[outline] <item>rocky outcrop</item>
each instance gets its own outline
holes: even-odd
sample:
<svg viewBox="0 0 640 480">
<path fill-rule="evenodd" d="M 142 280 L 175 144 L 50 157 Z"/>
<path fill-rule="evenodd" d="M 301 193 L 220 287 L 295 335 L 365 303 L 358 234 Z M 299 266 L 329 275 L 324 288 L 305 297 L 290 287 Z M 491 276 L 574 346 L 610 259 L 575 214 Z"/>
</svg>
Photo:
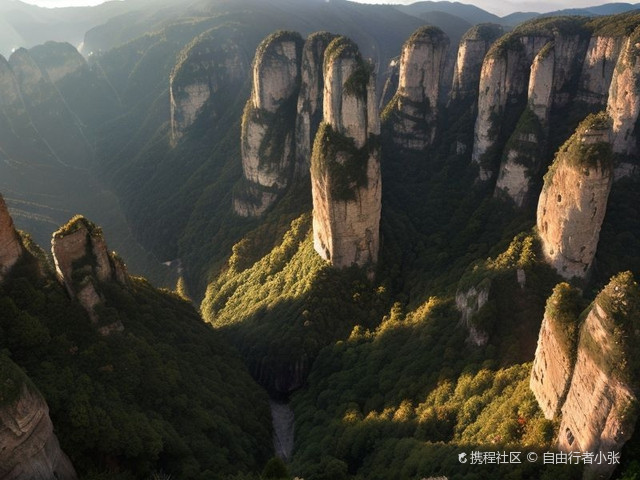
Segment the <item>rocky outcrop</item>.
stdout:
<svg viewBox="0 0 640 480">
<path fill-rule="evenodd" d="M 480 24 L 473 27 L 465 33 L 460 42 L 458 50 L 451 92 L 450 97 L 450 101 L 463 101 L 477 98 L 481 71 L 483 61 L 492 44 L 502 35 L 503 31 L 502 26 L 491 24 Z"/>
<path fill-rule="evenodd" d="M 640 63 L 638 59 L 640 52 L 640 26 L 626 39 L 614 72 L 610 87 L 607 108 L 607 112 L 612 119 L 613 143 L 613 152 L 626 156 L 638 154 L 638 142 L 636 126 L 640 109 Z"/>
<path fill-rule="evenodd" d="M 356 45 L 345 37 L 339 37 L 332 41 L 325 52 L 324 71 L 324 120 L 316 136 L 313 149 L 311 172 L 313 207 L 313 229 L 315 250 L 335 267 L 365 266 L 377 263 L 379 244 L 379 226 L 381 207 L 381 190 L 379 126 L 375 81 L 371 66 L 361 56 Z"/>
<path fill-rule="evenodd" d="M 263 40 L 256 53 L 253 70 L 253 91 L 243 113 L 241 146 L 244 181 L 236 190 L 234 197 L 234 209 L 237 214 L 244 216 L 258 216 L 263 214 L 273 203 L 278 196 L 289 185 L 293 169 L 295 153 L 294 138 L 297 102 L 300 83 L 301 52 L 303 43 L 299 34 L 292 32 L 277 32 Z"/>
<path fill-rule="evenodd" d="M 19 259 L 23 252 L 23 247 L 19 236 L 14 228 L 13 221 L 8 211 L 4 198 L 0 194 L 0 282 L 2 280 Z"/>
<path fill-rule="evenodd" d="M 547 301 L 545 313 L 540 330 L 530 382 L 530 386 L 542 411 L 547 419 L 553 419 L 558 415 L 565 400 L 573 372 L 576 356 L 577 331 L 579 313 L 579 291 L 566 283 L 561 283 L 556 286 L 553 293 Z"/>
<path fill-rule="evenodd" d="M 584 278 L 588 273 L 595 256 L 601 227 L 604 217 L 613 177 L 610 131 L 610 120 L 606 114 L 602 113 L 597 115 L 591 115 L 581 123 L 575 133 L 561 148 L 546 176 L 544 185 L 537 208 L 537 225 L 546 261 L 561 275 L 569 280 L 574 277 Z"/>
<path fill-rule="evenodd" d="M 431 145 L 435 137 L 438 105 L 440 94 L 441 79 L 444 70 L 449 43 L 448 37 L 437 27 L 427 26 L 416 30 L 403 46 L 400 63 L 398 91 L 385 113 L 395 145 L 406 149 L 419 151 Z"/>
<path fill-rule="evenodd" d="M 634 352 L 639 339 L 640 291 L 630 271 L 616 276 L 596 298 L 580 330 L 576 361 L 567 396 L 562 408 L 558 442 L 558 448 L 564 451 L 601 452 L 604 456 L 611 452 L 619 452 L 633 433 L 637 416 L 637 399 L 635 390 L 639 371 Z M 609 478 L 616 465 L 595 463 L 586 467 L 585 478 Z"/>
<path fill-rule="evenodd" d="M 116 282 L 125 286 L 128 282 L 128 275 L 123 261 L 115 254 L 108 251 L 101 229 L 83 217 L 76 216 L 60 229 L 54 233 L 52 241 L 52 251 L 57 274 L 70 296 L 78 300 L 88 313 L 92 321 L 96 324 L 100 324 L 100 318 L 95 308 L 105 301 L 101 291 L 100 284 L 108 282 Z M 115 331 L 120 331 L 124 328 L 119 321 L 114 324 L 100 325 L 98 329 L 102 335 L 107 335 Z"/>
<path fill-rule="evenodd" d="M 238 41 L 238 32 L 232 27 L 217 27 L 202 34 L 190 43 L 179 55 L 179 60 L 172 70 L 170 77 L 171 141 L 175 145 L 193 123 L 204 106 L 211 103 L 210 110 L 214 120 L 222 115 L 229 98 L 233 98 L 243 84 L 249 69 L 249 62 Z"/>
<path fill-rule="evenodd" d="M 77 476 L 73 466 L 60 447 L 58 440 L 53 431 L 53 427 L 46 402 L 15 365 L 5 358 L 0 360 L 0 380 L 3 386 L 3 394 L 9 394 L 9 398 L 4 397 L 0 398 L 0 467 L 0 477 L 4 480 L 75 480 Z"/>
<path fill-rule="evenodd" d="M 469 340 L 473 345 L 480 346 L 486 345 L 489 339 L 488 334 L 480 329 L 474 324 L 473 319 L 488 302 L 491 290 L 492 282 L 490 278 L 485 278 L 478 284 L 463 290 L 459 289 L 456 293 L 455 300 L 457 309 L 461 314 L 461 321 L 463 325 L 469 332 Z"/>
<path fill-rule="evenodd" d="M 309 174 L 312 145 L 323 117 L 323 107 L 324 77 L 323 70 L 325 50 L 336 35 L 326 32 L 316 32 L 308 37 L 305 42 L 302 54 L 301 81 L 297 105 L 297 111 L 295 135 L 295 149 L 296 159 L 295 168 L 297 176 L 305 176 Z"/>
</svg>

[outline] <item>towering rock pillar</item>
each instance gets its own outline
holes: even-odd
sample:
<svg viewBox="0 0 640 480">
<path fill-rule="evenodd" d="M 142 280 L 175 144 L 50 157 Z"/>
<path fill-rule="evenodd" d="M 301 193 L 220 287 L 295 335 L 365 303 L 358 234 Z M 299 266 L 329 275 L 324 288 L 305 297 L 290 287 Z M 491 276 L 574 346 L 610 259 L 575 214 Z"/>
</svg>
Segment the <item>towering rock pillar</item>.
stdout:
<svg viewBox="0 0 640 480">
<path fill-rule="evenodd" d="M 98 331 L 104 335 L 123 330 L 123 326 L 119 321 L 109 324 L 101 324 L 96 307 L 104 301 L 100 285 L 107 282 L 116 282 L 125 286 L 128 282 L 128 275 L 123 261 L 114 254 L 108 251 L 101 229 L 83 217 L 77 216 L 53 234 L 52 251 L 58 277 L 72 298 L 76 298 L 88 313 L 93 323 L 98 325 Z"/>
<path fill-rule="evenodd" d="M 326 32 L 316 32 L 308 37 L 305 42 L 302 54 L 301 77 L 301 83 L 297 106 L 297 112 L 295 136 L 296 148 L 296 175 L 300 177 L 309 175 L 310 163 L 313 142 L 323 117 L 323 107 L 324 77 L 323 70 L 325 50 L 336 35 Z"/>
<path fill-rule="evenodd" d="M 0 282 L 18 260 L 23 251 L 22 243 L 14 227 L 12 219 L 3 198 L 0 194 Z"/>
<path fill-rule="evenodd" d="M 637 161 L 629 162 L 627 157 L 638 154 L 638 139 L 636 126 L 640 109 L 640 63 L 638 59 L 640 55 L 640 26 L 626 39 L 616 66 L 610 86 L 607 110 L 613 121 L 613 152 L 626 157 L 617 168 L 617 174 L 623 175 L 638 167 Z"/>
<path fill-rule="evenodd" d="M 438 27 L 426 26 L 415 31 L 403 46 L 400 63 L 398 91 L 387 110 L 394 143 L 400 147 L 412 150 L 421 150 L 431 145 L 435 137 L 438 102 L 440 94 L 441 77 L 444 71 L 447 51 L 449 46 L 449 39 Z"/>
<path fill-rule="evenodd" d="M 279 31 L 269 36 L 261 43 L 256 52 L 253 69 L 253 90 L 243 113 L 241 146 L 242 152 L 243 182 L 235 192 L 233 204 L 235 212 L 242 216 L 260 216 L 271 206 L 290 183 L 294 161 L 294 137 L 297 101 L 300 84 L 300 67 L 303 42 L 299 34 L 294 32 Z"/>
<path fill-rule="evenodd" d="M 559 274 L 568 279 L 575 277 L 584 278 L 587 274 L 595 256 L 601 227 L 605 214 L 613 177 L 610 131 L 610 120 L 604 112 L 597 115 L 591 115 L 581 123 L 574 134 L 561 148 L 547 174 L 537 209 L 537 225 L 543 248 L 544 255 L 548 263 L 556 269 Z"/>
<path fill-rule="evenodd" d="M 492 44 L 496 41 L 503 31 L 499 25 L 489 24 L 481 24 L 473 27 L 465 33 L 460 42 L 458 50 L 450 98 L 450 102 L 458 102 L 477 98 L 481 70 L 483 61 Z"/>
<path fill-rule="evenodd" d="M 324 64 L 324 120 L 319 129 L 314 143 L 311 170 L 312 191 L 314 212 L 313 218 L 314 245 L 317 252 L 334 266 L 339 268 L 353 265 L 364 266 L 377 263 L 379 244 L 379 226 L 381 207 L 381 182 L 380 167 L 379 122 L 375 90 L 375 81 L 371 66 L 361 56 L 356 45 L 346 37 L 337 37 L 326 49 Z"/>
<path fill-rule="evenodd" d="M 575 367 L 566 400 L 562 406 L 558 442 L 559 449 L 565 451 L 600 452 L 604 455 L 620 451 L 625 442 L 632 436 L 638 412 L 636 390 L 638 375 L 638 363 L 634 360 L 637 343 L 640 338 L 638 320 L 640 316 L 640 291 L 630 271 L 615 276 L 596 299 L 581 327 Z M 586 467 L 585 479 L 609 478 L 615 468 L 614 464 L 595 463 Z"/>
</svg>

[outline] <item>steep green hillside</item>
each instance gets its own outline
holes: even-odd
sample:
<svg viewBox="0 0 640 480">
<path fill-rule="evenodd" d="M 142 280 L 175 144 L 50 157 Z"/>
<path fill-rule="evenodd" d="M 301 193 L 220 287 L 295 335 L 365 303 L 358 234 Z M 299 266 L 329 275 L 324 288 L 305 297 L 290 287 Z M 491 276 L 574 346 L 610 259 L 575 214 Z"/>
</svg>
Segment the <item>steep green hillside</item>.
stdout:
<svg viewBox="0 0 640 480">
<path fill-rule="evenodd" d="M 127 288 L 114 284 L 104 284 L 105 300 L 99 313 L 102 321 L 120 320 L 125 330 L 105 337 L 98 334 L 82 307 L 70 300 L 60 284 L 50 275 L 50 266 L 45 267 L 46 275 L 42 276 L 43 265 L 26 254 L 0 287 L 0 347 L 25 371 L 47 400 L 63 450 L 68 453 L 81 478 L 148 478 L 152 472 L 164 471 L 179 478 L 202 479 L 224 478 L 245 471 L 260 471 L 272 451 L 266 395 L 250 378 L 237 355 L 215 331 L 202 322 L 191 305 L 171 292 L 156 290 L 144 279 L 134 277 Z M 31 249 L 42 258 L 35 246 Z"/>
</svg>

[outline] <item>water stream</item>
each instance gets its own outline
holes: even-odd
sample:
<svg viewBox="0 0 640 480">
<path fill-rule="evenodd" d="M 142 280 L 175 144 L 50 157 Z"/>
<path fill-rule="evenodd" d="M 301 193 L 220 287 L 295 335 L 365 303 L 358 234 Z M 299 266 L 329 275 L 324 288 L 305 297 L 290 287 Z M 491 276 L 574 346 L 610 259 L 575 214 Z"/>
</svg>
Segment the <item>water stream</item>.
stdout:
<svg viewBox="0 0 640 480">
<path fill-rule="evenodd" d="M 273 438 L 274 448 L 276 456 L 287 462 L 291 460 L 294 443 L 294 413 L 288 403 L 278 402 L 271 399 L 269 402 L 272 414 L 273 432 Z"/>
</svg>

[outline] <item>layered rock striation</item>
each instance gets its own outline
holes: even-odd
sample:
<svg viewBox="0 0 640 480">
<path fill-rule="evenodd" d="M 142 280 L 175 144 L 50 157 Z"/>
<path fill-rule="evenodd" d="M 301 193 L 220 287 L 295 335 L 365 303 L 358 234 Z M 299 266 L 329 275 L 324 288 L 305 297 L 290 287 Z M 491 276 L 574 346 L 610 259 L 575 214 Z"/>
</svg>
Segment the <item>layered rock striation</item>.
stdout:
<svg viewBox="0 0 640 480">
<path fill-rule="evenodd" d="M 301 70 L 301 82 L 297 105 L 297 111 L 295 133 L 295 151 L 296 159 L 295 164 L 296 176 L 309 176 L 310 162 L 313 142 L 323 117 L 324 75 L 323 71 L 325 50 L 336 35 L 326 32 L 317 32 L 310 35 L 306 40 L 303 48 Z"/>
<path fill-rule="evenodd" d="M 172 144 L 176 144 L 195 121 L 205 105 L 210 104 L 213 118 L 218 119 L 223 115 L 228 99 L 234 97 L 242 86 L 249 70 L 249 61 L 240 44 L 237 31 L 232 27 L 223 26 L 212 29 L 195 38 L 179 55 L 179 60 L 172 70 L 170 77 L 171 137 Z"/>
<path fill-rule="evenodd" d="M 104 302 L 104 296 L 101 290 L 101 285 L 108 282 L 128 285 L 128 275 L 123 261 L 116 255 L 108 251 L 101 229 L 91 222 L 81 216 L 76 216 L 60 229 L 54 233 L 52 241 L 52 252 L 58 277 L 71 297 L 77 299 L 88 313 L 93 323 L 97 325 L 100 334 L 107 335 L 115 331 L 122 331 L 124 327 L 120 322 L 100 326 L 100 320 L 96 307 Z"/>
<path fill-rule="evenodd" d="M 57 438 L 54 433 L 47 404 L 41 395 L 16 366 L 3 357 L 0 361 L 0 380 L 3 386 L 0 401 L 0 471 L 0 477 L 4 480 L 75 480 L 77 475 L 69 459 L 61 449 Z"/>
<path fill-rule="evenodd" d="M 16 263 L 19 259 L 23 252 L 23 247 L 19 236 L 14 227 L 13 221 L 8 211 L 4 198 L 0 194 L 0 282 Z"/>
<path fill-rule="evenodd" d="M 440 89 L 450 40 L 438 27 L 426 26 L 415 31 L 403 46 L 400 62 L 398 88 L 396 95 L 386 108 L 384 115 L 389 124 L 394 144 L 405 149 L 419 151 L 432 144 L 435 137 Z"/>
<path fill-rule="evenodd" d="M 546 260 L 559 274 L 568 279 L 586 277 L 595 257 L 601 228 L 613 179 L 610 126 L 610 120 L 606 114 L 602 113 L 597 115 L 591 115 L 581 123 L 575 133 L 563 146 L 557 154 L 553 164 L 546 175 L 537 210 L 537 227 L 542 243 L 543 252 Z"/>
<path fill-rule="evenodd" d="M 379 246 L 379 227 L 381 207 L 381 190 L 379 124 L 375 83 L 372 66 L 363 59 L 356 45 L 345 37 L 338 37 L 332 41 L 325 52 L 324 69 L 325 83 L 324 87 L 323 120 L 315 139 L 312 158 L 311 175 L 313 206 L 313 229 L 315 250 L 335 267 L 368 266 L 377 263 Z"/>
<path fill-rule="evenodd" d="M 243 113 L 241 147 L 242 153 L 243 181 L 234 193 L 234 209 L 237 214 L 243 216 L 260 216 L 270 207 L 290 183 L 293 172 L 295 153 L 294 137 L 298 94 L 300 86 L 300 70 L 303 41 L 298 33 L 281 31 L 273 34 L 263 41 L 256 52 L 253 69 L 253 90 Z"/>
</svg>

